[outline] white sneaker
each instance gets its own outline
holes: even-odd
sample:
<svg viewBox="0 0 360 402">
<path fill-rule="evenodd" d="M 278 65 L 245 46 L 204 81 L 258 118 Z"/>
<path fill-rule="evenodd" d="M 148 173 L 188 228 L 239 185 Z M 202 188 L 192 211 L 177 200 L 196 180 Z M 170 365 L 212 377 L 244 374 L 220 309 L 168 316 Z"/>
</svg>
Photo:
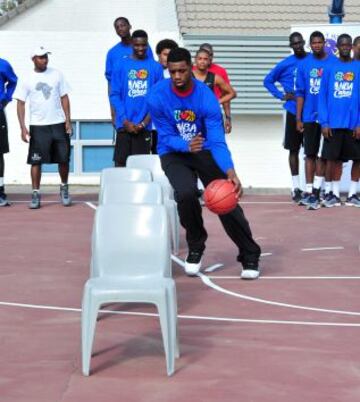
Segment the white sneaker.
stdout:
<svg viewBox="0 0 360 402">
<path fill-rule="evenodd" d="M 189 251 L 189 253 L 185 261 L 185 271 L 188 276 L 195 276 L 200 272 L 202 260 L 201 260 L 203 252 L 199 251 Z"/>
<path fill-rule="evenodd" d="M 250 280 L 257 279 L 260 275 L 260 271 L 259 267 L 254 266 L 253 268 L 245 267 L 243 267 L 241 274 L 241 279 L 245 279 Z"/>
</svg>

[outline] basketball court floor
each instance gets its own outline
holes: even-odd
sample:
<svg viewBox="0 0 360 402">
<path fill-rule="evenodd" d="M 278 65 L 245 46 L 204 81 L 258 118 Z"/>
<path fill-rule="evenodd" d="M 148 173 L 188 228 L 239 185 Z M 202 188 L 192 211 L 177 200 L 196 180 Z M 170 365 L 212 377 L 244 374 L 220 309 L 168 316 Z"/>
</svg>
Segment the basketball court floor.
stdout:
<svg viewBox="0 0 360 402">
<path fill-rule="evenodd" d="M 180 264 L 173 262 L 173 271 L 177 287 L 181 357 L 176 362 L 176 373 L 167 378 L 159 324 L 154 307 L 146 305 L 107 305 L 98 321 L 89 378 L 81 375 L 80 336 L 80 315 L 82 288 L 89 274 L 90 237 L 97 196 L 93 194 L 75 194 L 73 207 L 63 208 L 54 194 L 43 194 L 43 208 L 34 211 L 27 208 L 29 194 L 17 194 L 10 197 L 15 201 L 11 207 L 0 209 L 1 224 L 0 239 L 1 260 L 0 281 L 0 402 L 51 402 L 134 401 L 159 402 L 166 401 L 323 402 L 358 402 L 360 398 L 360 297 L 360 209 L 348 207 L 308 211 L 289 202 L 288 197 L 281 195 L 244 195 L 241 204 L 250 222 L 254 236 L 262 247 L 262 277 L 255 281 L 239 280 L 240 267 L 236 260 L 236 249 L 224 233 L 216 216 L 204 209 L 204 216 L 209 235 L 202 274 L 194 279 L 186 277 Z M 179 259 L 185 259 L 186 249 L 182 232 Z"/>
</svg>

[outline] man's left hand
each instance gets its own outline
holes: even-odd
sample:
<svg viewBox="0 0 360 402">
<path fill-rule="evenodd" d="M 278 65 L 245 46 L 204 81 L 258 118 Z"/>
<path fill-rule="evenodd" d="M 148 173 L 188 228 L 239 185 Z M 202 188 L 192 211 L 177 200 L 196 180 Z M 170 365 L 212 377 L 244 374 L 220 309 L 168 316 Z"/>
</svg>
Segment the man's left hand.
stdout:
<svg viewBox="0 0 360 402">
<path fill-rule="evenodd" d="M 234 169 L 229 169 L 227 172 L 227 176 L 229 181 L 231 181 L 234 185 L 235 186 L 234 190 L 236 193 L 238 198 L 240 198 L 242 196 L 243 192 L 242 186 L 240 180 L 237 175 Z"/>
<path fill-rule="evenodd" d="M 66 120 L 65 123 L 65 129 L 66 133 L 70 136 L 72 135 L 72 125 L 70 120 Z"/>
</svg>

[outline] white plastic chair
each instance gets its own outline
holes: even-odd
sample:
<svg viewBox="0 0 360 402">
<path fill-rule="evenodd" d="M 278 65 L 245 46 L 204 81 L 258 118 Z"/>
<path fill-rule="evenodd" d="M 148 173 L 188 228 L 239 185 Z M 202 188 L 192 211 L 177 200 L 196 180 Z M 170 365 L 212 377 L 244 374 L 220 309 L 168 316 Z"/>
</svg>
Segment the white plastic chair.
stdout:
<svg viewBox="0 0 360 402">
<path fill-rule="evenodd" d="M 93 231 L 92 264 L 99 273 L 99 277 L 89 279 L 84 286 L 81 323 L 82 327 L 82 371 L 85 376 L 89 375 L 92 348 L 95 332 L 97 314 L 101 305 L 105 303 L 122 302 L 130 302 L 151 303 L 156 305 L 159 313 L 162 335 L 166 358 L 167 374 L 172 376 L 175 366 L 174 358 L 179 356 L 177 325 L 177 308 L 175 283 L 171 276 L 171 266 L 167 216 L 165 205 L 142 205 L 118 204 L 116 205 L 100 205 L 96 211 Z"/>
<path fill-rule="evenodd" d="M 172 247 L 175 255 L 179 253 L 180 231 L 180 223 L 177 209 L 177 205 L 174 199 L 174 193 L 171 185 L 162 169 L 159 156 L 157 155 L 132 155 L 127 158 L 126 167 L 131 168 L 148 169 L 152 175 L 153 181 L 157 182 L 161 184 L 164 192 L 164 202 L 168 211 L 171 228 Z"/>
<path fill-rule="evenodd" d="M 106 168 L 102 170 L 100 180 L 99 204 L 102 204 L 102 200 L 104 188 L 108 186 L 116 186 L 120 182 L 152 182 L 152 175 L 150 170 L 142 168 L 143 169 L 137 168 L 132 169 L 130 168 L 125 168 L 117 167 L 115 168 Z"/>
<path fill-rule="evenodd" d="M 102 193 L 101 205 L 110 204 L 119 204 L 117 203 L 126 204 L 154 204 L 159 205 L 163 204 L 163 193 L 161 185 L 155 182 L 126 182 L 121 181 L 114 184 L 104 186 Z"/>
</svg>

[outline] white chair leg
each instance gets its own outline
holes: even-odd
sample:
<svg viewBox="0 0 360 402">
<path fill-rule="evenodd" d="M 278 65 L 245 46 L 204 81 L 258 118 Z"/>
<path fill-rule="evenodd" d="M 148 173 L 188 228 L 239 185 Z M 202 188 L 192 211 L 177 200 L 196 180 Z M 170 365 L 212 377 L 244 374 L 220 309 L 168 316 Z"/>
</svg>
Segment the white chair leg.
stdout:
<svg viewBox="0 0 360 402">
<path fill-rule="evenodd" d="M 82 340 L 82 371 L 84 376 L 89 376 L 90 372 L 90 365 L 92 348 L 95 334 L 96 321 L 98 313 L 99 305 L 93 302 L 91 295 L 91 291 L 85 287 L 83 301 L 81 318 Z"/>
<path fill-rule="evenodd" d="M 175 369 L 175 357 L 174 353 L 175 349 L 175 340 L 173 336 L 173 333 L 171 329 L 171 323 L 170 314 L 172 314 L 172 311 L 170 311 L 170 307 L 167 302 L 167 298 L 165 294 L 165 296 L 162 300 L 157 306 L 159 314 L 161 328 L 164 347 L 166 359 L 167 373 L 169 377 L 174 373 Z"/>
</svg>

